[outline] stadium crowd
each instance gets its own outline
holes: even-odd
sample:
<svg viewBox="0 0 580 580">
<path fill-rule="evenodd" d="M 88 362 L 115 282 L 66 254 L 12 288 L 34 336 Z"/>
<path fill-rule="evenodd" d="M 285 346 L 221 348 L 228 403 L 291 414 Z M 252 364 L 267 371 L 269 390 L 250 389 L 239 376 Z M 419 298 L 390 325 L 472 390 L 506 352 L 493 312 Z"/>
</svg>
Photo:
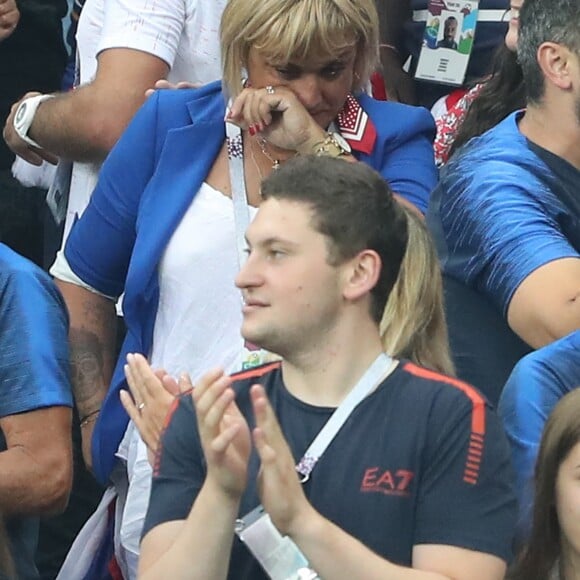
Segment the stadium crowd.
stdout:
<svg viewBox="0 0 580 580">
<path fill-rule="evenodd" d="M 213 579 L 580 580 L 580 0 L 442 0 L 0 0 L 0 112 L 4 125 L 0 157 L 0 580 Z"/>
</svg>

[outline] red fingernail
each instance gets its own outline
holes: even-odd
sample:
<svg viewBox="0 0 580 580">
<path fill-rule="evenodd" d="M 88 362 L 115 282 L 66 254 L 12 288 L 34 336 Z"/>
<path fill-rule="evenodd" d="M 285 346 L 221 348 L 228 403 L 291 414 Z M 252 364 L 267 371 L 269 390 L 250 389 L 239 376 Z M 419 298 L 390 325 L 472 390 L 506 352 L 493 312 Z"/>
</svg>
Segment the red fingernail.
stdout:
<svg viewBox="0 0 580 580">
<path fill-rule="evenodd" d="M 256 132 L 254 125 L 250 125 L 248 129 L 251 136 L 254 136 Z"/>
</svg>

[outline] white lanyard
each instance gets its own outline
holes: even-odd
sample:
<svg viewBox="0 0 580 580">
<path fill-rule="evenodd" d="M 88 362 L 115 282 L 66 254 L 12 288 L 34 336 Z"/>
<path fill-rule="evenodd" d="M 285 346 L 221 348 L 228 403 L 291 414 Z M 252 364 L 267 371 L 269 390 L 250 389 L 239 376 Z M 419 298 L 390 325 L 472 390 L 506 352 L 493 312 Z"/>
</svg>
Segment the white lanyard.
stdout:
<svg viewBox="0 0 580 580">
<path fill-rule="evenodd" d="M 226 123 L 226 135 L 228 160 L 234 217 L 235 236 L 238 259 L 238 271 L 242 268 L 247 258 L 246 251 L 247 246 L 245 234 L 250 223 L 250 212 L 245 183 L 244 170 L 243 145 L 242 131 L 239 127 L 231 123 Z M 245 342 L 241 352 L 240 368 L 245 369 L 254 367 L 264 363 L 268 354 L 264 349 L 260 349 Z"/>
<path fill-rule="evenodd" d="M 250 223 L 250 215 L 244 176 L 242 131 L 239 127 L 231 123 L 225 122 L 226 130 L 228 159 L 234 216 L 237 252 L 238 252 L 238 266 L 240 270 L 246 259 L 246 248 L 245 233 Z"/>
<path fill-rule="evenodd" d="M 297 465 L 296 470 L 303 476 L 301 480 L 303 483 L 307 481 L 316 464 L 358 404 L 377 386 L 379 380 L 384 377 L 392 365 L 393 359 L 384 353 L 381 353 L 363 375 L 339 406 L 333 413 L 324 426 L 310 445 Z"/>
<path fill-rule="evenodd" d="M 393 359 L 384 353 L 381 353 L 366 371 L 325 424 L 308 448 L 296 466 L 296 470 L 302 477 L 300 482 L 305 483 L 309 478 L 315 466 L 355 408 L 378 384 L 388 373 L 393 364 Z M 240 534 L 252 523 L 266 513 L 261 503 L 242 518 L 236 521 L 236 533 Z M 246 541 L 241 534 L 242 541 Z"/>
</svg>

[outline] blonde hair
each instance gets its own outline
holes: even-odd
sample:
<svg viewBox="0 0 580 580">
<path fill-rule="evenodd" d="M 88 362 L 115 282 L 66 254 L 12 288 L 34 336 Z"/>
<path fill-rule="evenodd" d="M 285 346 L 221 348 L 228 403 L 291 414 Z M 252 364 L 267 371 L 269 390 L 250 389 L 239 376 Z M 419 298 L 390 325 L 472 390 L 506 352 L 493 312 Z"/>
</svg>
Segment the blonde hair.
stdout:
<svg viewBox="0 0 580 580">
<path fill-rule="evenodd" d="M 454 375 L 455 371 L 450 353 L 443 301 L 442 277 L 437 255 L 430 235 L 422 220 L 413 212 L 405 208 L 408 224 L 408 244 L 397 280 L 387 302 L 380 325 L 380 332 L 385 352 L 395 357 L 407 358 L 419 365 L 449 375 Z"/>
<path fill-rule="evenodd" d="M 242 89 L 242 69 L 247 66 L 249 52 L 252 47 L 269 59 L 286 64 L 292 62 L 306 62 L 314 56 L 335 55 L 348 48 L 356 46 L 354 91 L 365 86 L 378 61 L 378 14 L 373 0 L 258 0 L 230 0 L 223 12 L 220 31 L 222 56 L 223 78 L 230 95 L 235 97 Z"/>
</svg>

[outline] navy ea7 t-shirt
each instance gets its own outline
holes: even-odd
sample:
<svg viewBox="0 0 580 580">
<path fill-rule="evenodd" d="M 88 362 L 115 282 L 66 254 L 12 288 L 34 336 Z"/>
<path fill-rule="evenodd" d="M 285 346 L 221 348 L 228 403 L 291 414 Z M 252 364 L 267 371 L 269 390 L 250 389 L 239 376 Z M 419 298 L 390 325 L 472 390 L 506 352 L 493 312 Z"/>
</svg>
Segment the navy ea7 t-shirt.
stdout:
<svg viewBox="0 0 580 580">
<path fill-rule="evenodd" d="M 508 445 L 498 418 L 481 395 L 473 387 L 402 361 L 392 374 L 373 392 L 357 406 L 317 464 L 304 487 L 308 499 L 320 513 L 383 557 L 396 564 L 410 566 L 413 546 L 417 544 L 446 544 L 492 554 L 508 561 L 516 515 L 516 507 Z M 186 395 L 179 400 L 163 437 L 154 474 L 150 502 L 143 535 L 162 522 L 186 519 L 204 481 L 206 469 L 196 425 L 196 418 L 191 397 Z M 297 463 L 335 409 L 309 405 L 293 397 L 284 386 L 280 363 L 272 363 L 238 375 L 234 387 L 237 392 L 236 402 L 251 428 L 255 425 L 249 395 L 249 387 L 257 382 L 264 386 Z M 228 576 L 233 580 L 267 578 L 258 563 L 243 544 L 235 537 Z M 240 517 L 260 504 L 256 486 L 259 459 L 254 450 L 250 460 L 248 486 L 241 503 Z"/>
</svg>

